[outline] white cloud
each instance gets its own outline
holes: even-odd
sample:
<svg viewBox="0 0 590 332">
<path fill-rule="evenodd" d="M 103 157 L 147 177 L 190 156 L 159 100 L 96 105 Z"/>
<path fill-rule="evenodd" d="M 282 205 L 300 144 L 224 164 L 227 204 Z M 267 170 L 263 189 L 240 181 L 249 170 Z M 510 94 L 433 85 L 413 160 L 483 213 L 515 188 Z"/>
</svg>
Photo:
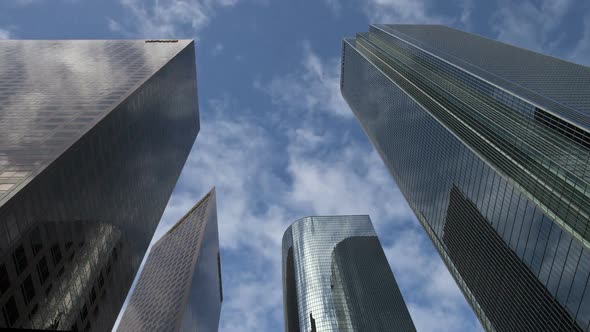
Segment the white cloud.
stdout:
<svg viewBox="0 0 590 332">
<path fill-rule="evenodd" d="M 4 39 L 8 39 L 12 38 L 11 35 L 10 31 L 9 31 L 5 29 L 1 29 L 0 27 L 0 40 Z"/>
<path fill-rule="evenodd" d="M 452 0 L 444 2 L 444 7 L 449 7 L 458 15 L 444 14 L 439 11 L 442 2 L 434 0 L 357 0 L 345 2 L 340 0 L 324 0 L 324 2 L 331 10 L 335 15 L 339 15 L 342 10 L 343 4 L 347 3 L 363 11 L 372 24 L 433 24 L 456 25 L 469 28 L 471 25 L 471 17 L 474 6 L 473 0 Z"/>
<path fill-rule="evenodd" d="M 40 0 L 15 0 L 14 3 L 18 4 L 16 5 L 20 5 L 24 6 L 32 4 L 38 2 L 42 1 Z"/>
<path fill-rule="evenodd" d="M 448 310 L 442 307 L 427 305 L 422 305 L 414 303 L 410 303 L 408 306 L 416 327 L 417 331 L 432 331 L 441 332 L 470 331 L 474 332 L 479 331 L 483 331 L 483 329 L 477 321 L 469 321 L 464 319 L 464 316 L 452 310 Z M 432 299 L 436 304 L 436 299 Z"/>
<path fill-rule="evenodd" d="M 394 23 L 398 24 L 405 23 L 451 24 L 455 19 L 447 16 L 435 13 L 432 8 L 436 2 L 431 0 L 363 0 L 364 8 L 365 12 L 371 21 L 371 23 Z"/>
<path fill-rule="evenodd" d="M 468 30 L 470 30 L 471 24 L 471 18 L 474 7 L 474 5 L 473 0 L 463 0 L 460 5 L 461 5 L 461 15 L 459 19 L 460 24 L 463 26 Z"/>
<path fill-rule="evenodd" d="M 498 10 L 492 16 L 492 28 L 497 34 L 497 39 L 501 41 L 540 52 L 550 53 L 555 50 L 561 40 L 556 34 L 561 23 L 565 16 L 572 7 L 573 0 L 543 0 L 542 2 L 536 3 L 528 1 L 520 2 L 500 1 Z"/>
<path fill-rule="evenodd" d="M 588 66 L 590 66 L 590 14 L 588 14 L 584 17 L 583 24 L 583 32 L 581 37 L 568 57 L 571 61 Z"/>
<path fill-rule="evenodd" d="M 327 133 L 321 136 L 310 132 L 314 129 L 297 129 L 288 147 L 289 155 L 288 170 L 292 178 L 292 186 L 288 196 L 290 203 L 296 205 L 301 210 L 317 215 L 360 214 L 369 214 L 376 226 L 386 222 L 401 222 L 411 217 L 411 212 L 385 168 L 381 159 L 365 140 L 358 141 L 354 139 L 339 140 L 335 132 Z M 329 146 L 329 150 L 324 149 Z"/>
<path fill-rule="evenodd" d="M 212 48 L 211 53 L 211 54 L 215 56 L 220 54 L 224 49 L 224 45 L 222 43 L 218 43 Z"/>
<path fill-rule="evenodd" d="M 203 28 L 209 23 L 211 18 L 219 8 L 236 5 L 239 0 L 150 0 L 146 1 L 136 0 L 119 0 L 122 5 L 128 12 L 130 20 L 118 21 L 108 18 L 108 24 L 111 30 L 130 36 L 146 38 L 192 38 Z"/>
<path fill-rule="evenodd" d="M 342 7 L 339 0 L 324 0 L 324 1 L 332 11 L 334 15 L 339 15 L 342 8 Z"/>
<path fill-rule="evenodd" d="M 477 331 L 482 329 L 477 320 L 473 317 L 463 296 L 445 265 L 436 253 L 434 248 L 422 229 L 406 223 L 410 228 L 401 229 L 391 236 L 394 240 L 393 244 L 384 248 L 396 279 L 407 303 L 410 312 L 418 331 Z"/>
<path fill-rule="evenodd" d="M 311 49 L 309 42 L 303 42 L 303 54 L 301 67 L 298 71 L 282 76 L 274 77 L 268 84 L 255 83 L 256 87 L 261 89 L 267 93 L 272 99 L 275 105 L 288 110 L 293 110 L 301 114 L 301 110 L 307 110 L 313 112 L 327 112 L 331 114 L 346 118 L 353 116 L 345 102 L 341 97 L 339 85 L 340 79 L 340 59 L 331 59 L 327 61 L 322 61 Z"/>
</svg>

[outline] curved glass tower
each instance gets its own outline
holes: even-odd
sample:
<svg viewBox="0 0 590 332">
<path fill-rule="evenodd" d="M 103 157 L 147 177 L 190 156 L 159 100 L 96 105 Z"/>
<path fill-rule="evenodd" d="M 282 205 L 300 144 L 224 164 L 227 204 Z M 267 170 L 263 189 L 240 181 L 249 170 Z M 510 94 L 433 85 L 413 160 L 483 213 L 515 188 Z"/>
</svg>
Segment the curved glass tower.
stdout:
<svg viewBox="0 0 590 332">
<path fill-rule="evenodd" d="M 285 330 L 289 332 L 298 331 L 398 331 L 415 331 L 415 328 L 369 217 L 365 216 L 316 216 L 303 218 L 296 221 L 285 231 L 282 242 Z"/>
<path fill-rule="evenodd" d="M 372 25 L 369 30 L 343 42 L 341 91 L 411 207 L 485 328 L 490 331 L 522 331 L 526 330 L 587 331 L 590 326 L 590 227 L 590 68 L 582 66 L 442 26 L 416 25 Z"/>
</svg>

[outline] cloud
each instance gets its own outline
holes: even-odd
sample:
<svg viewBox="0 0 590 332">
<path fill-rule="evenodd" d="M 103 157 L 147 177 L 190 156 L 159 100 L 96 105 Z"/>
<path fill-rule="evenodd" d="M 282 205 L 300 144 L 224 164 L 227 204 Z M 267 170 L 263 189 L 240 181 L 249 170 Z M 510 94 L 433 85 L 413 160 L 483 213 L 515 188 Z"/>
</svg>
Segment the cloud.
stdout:
<svg viewBox="0 0 590 332">
<path fill-rule="evenodd" d="M 481 326 L 473 316 L 470 309 L 445 265 L 436 253 L 434 247 L 421 228 L 406 223 L 404 228 L 399 229 L 393 237 L 393 243 L 384 249 L 398 283 L 406 301 L 409 310 L 418 331 L 482 331 Z"/>
<path fill-rule="evenodd" d="M 270 96 L 275 105 L 290 111 L 298 113 L 300 116 L 308 112 L 327 112 L 338 117 L 349 118 L 353 116 L 340 94 L 339 81 L 340 83 L 340 59 L 332 59 L 324 61 L 317 56 L 311 49 L 310 43 L 306 41 L 302 43 L 303 47 L 301 67 L 297 71 L 281 76 L 277 76 L 271 79 L 269 83 L 262 84 L 256 81 L 255 86 L 263 91 Z"/>
<path fill-rule="evenodd" d="M 43 0 L 14 0 L 14 3 L 18 5 L 24 6 L 29 5 L 42 1 Z"/>
<path fill-rule="evenodd" d="M 324 1 L 328 7 L 332 10 L 333 14 L 338 15 L 339 15 L 342 9 L 342 7 L 339 0 L 324 0 Z"/>
<path fill-rule="evenodd" d="M 448 16 L 436 13 L 433 9 L 436 2 L 431 0 L 363 0 L 364 10 L 372 23 L 394 23 L 398 24 L 407 23 L 449 24 L 453 23 L 454 19 Z"/>
<path fill-rule="evenodd" d="M 218 43 L 212 48 L 211 53 L 214 56 L 218 55 L 223 52 L 224 48 L 224 45 L 222 43 Z"/>
<path fill-rule="evenodd" d="M 583 65 L 590 66 L 590 13 L 584 17 L 583 22 L 583 30 L 581 38 L 579 40 L 568 57 L 570 60 Z"/>
<path fill-rule="evenodd" d="M 288 198 L 290 203 L 296 206 L 299 210 L 308 211 L 312 214 L 319 215 L 360 214 L 370 214 L 373 221 L 376 225 L 387 222 L 400 222 L 411 217 L 411 211 L 405 202 L 385 168 L 380 158 L 365 139 L 357 139 L 350 136 L 343 139 L 334 132 L 327 132 L 320 136 L 313 132 L 314 128 L 300 128 L 295 130 L 288 147 L 289 157 L 288 170 L 292 180 Z"/>
<path fill-rule="evenodd" d="M 1 29 L 0 27 L 0 40 L 5 39 L 10 39 L 11 37 L 11 32 L 5 29 Z"/>
<path fill-rule="evenodd" d="M 352 4 L 355 9 L 359 9 L 365 14 L 372 24 L 433 24 L 456 25 L 467 27 L 471 27 L 471 18 L 474 7 L 473 0 L 453 0 L 444 2 L 444 7 L 455 14 L 451 14 L 441 13 L 441 2 L 434 0 L 357 0 L 345 2 L 338 0 L 324 0 L 325 5 L 336 15 L 340 15 L 344 3 Z"/>
<path fill-rule="evenodd" d="M 236 5 L 239 0 L 150 0 L 146 1 L 138 0 L 118 0 L 126 10 L 129 18 L 122 21 L 118 21 L 108 17 L 108 25 L 111 30 L 127 36 L 146 38 L 192 38 L 202 29 L 210 23 L 210 19 L 215 13 L 220 8 Z"/>
<path fill-rule="evenodd" d="M 544 0 L 539 3 L 534 3 L 529 1 L 519 2 L 513 2 L 501 0 L 499 3 L 499 8 L 491 17 L 492 30 L 497 33 L 496 38 L 501 41 L 539 52 L 550 53 L 556 51 L 564 36 L 559 36 L 560 25 L 566 14 L 571 10 L 574 0 Z"/>
</svg>

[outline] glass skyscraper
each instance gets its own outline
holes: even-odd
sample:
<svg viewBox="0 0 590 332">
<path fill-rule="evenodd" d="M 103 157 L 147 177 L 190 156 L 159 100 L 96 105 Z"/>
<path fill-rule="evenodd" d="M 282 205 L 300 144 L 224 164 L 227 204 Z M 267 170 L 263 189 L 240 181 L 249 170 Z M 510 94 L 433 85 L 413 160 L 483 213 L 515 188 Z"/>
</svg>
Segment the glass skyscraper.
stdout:
<svg viewBox="0 0 590 332">
<path fill-rule="evenodd" d="M 300 331 L 312 332 L 329 331 L 416 331 L 380 243 L 368 215 L 358 216 L 316 216 L 303 218 L 296 221 L 285 231 L 282 241 L 282 264 L 285 331 L 289 332 Z"/>
<path fill-rule="evenodd" d="M 189 40 L 143 40 L 139 41 L 0 41 L 0 327 L 43 329 L 104 331 L 112 328 L 182 168 L 199 130 L 194 43 Z"/>
<path fill-rule="evenodd" d="M 369 31 L 343 41 L 341 91 L 407 200 L 486 330 L 493 331 L 587 331 L 590 327 L 590 289 L 587 285 L 590 275 L 590 185 L 590 68 L 582 66 L 442 26 L 418 25 L 372 25 Z"/>
<path fill-rule="evenodd" d="M 221 276 L 215 190 L 213 189 L 204 197 L 159 240 L 153 246 L 148 257 L 119 324 L 118 331 L 218 331 L 221 303 L 223 298 Z"/>
</svg>

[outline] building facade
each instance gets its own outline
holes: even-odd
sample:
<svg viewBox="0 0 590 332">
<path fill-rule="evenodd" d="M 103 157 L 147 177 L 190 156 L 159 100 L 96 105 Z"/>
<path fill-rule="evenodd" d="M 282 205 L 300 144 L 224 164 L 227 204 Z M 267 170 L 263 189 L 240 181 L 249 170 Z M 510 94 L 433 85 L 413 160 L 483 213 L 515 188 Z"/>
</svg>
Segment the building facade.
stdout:
<svg viewBox="0 0 590 332">
<path fill-rule="evenodd" d="M 218 330 L 221 305 L 223 298 L 218 233 L 215 189 L 213 189 L 204 197 L 160 239 L 153 246 L 120 321 L 118 331 L 193 331 L 212 332 Z"/>
<path fill-rule="evenodd" d="M 194 43 L 189 40 L 143 41 L 0 41 L 0 311 L 0 327 L 43 329 L 103 331 L 112 328 L 189 152 L 199 130 Z"/>
<path fill-rule="evenodd" d="M 320 216 L 308 217 L 297 220 L 286 230 L 282 240 L 282 261 L 285 331 L 291 332 L 300 331 L 415 331 L 415 328 L 387 260 L 369 217 L 365 216 Z"/>
<path fill-rule="evenodd" d="M 590 185 L 590 68 L 585 67 L 442 26 L 416 25 L 372 25 L 369 31 L 343 41 L 341 91 L 408 202 L 486 330 L 509 331 L 549 330 L 560 331 L 587 331 L 590 327 L 590 289 L 587 285 L 590 275 Z"/>
</svg>

